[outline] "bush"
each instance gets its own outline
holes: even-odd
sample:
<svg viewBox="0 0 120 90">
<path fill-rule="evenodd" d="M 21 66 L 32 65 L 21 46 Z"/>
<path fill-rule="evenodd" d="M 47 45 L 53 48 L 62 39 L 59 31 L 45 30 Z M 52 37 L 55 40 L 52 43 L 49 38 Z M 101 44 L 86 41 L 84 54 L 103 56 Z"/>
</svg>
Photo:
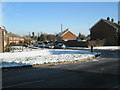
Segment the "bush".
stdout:
<svg viewBox="0 0 120 90">
<path fill-rule="evenodd" d="M 11 46 L 13 46 L 18 45 L 14 42 L 11 42 L 10 45 Z"/>
<path fill-rule="evenodd" d="M 5 52 L 10 52 L 11 50 L 11 46 L 9 45 L 8 44 L 5 48 Z"/>
</svg>

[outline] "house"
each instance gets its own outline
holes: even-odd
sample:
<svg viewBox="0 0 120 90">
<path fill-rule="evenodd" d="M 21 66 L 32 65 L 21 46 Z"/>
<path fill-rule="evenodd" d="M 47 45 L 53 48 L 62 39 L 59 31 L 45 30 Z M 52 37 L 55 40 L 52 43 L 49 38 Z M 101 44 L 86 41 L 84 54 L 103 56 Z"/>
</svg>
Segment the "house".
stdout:
<svg viewBox="0 0 120 90">
<path fill-rule="evenodd" d="M 21 42 L 19 41 L 24 42 L 24 38 L 21 37 L 21 36 L 14 34 L 10 32 L 11 33 L 7 33 L 7 35 L 9 38 L 9 44 L 13 43 L 18 44 L 20 43 Z"/>
<path fill-rule="evenodd" d="M 27 45 L 31 45 L 33 43 L 37 41 L 36 39 L 35 41 L 29 36 L 23 36 L 24 40 L 24 41 Z M 33 41 L 32 42 L 32 40 L 33 40 Z"/>
<path fill-rule="evenodd" d="M 77 38 L 77 36 L 67 29 L 65 30 L 64 31 L 59 33 L 59 34 L 56 35 L 57 39 L 58 42 L 71 40 L 76 40 Z"/>
<path fill-rule="evenodd" d="M 101 19 L 95 24 L 90 28 L 90 36 L 91 40 L 104 40 L 104 45 L 108 46 L 119 45 L 120 45 L 120 24 L 119 20 L 117 24 L 116 22 L 115 24 L 114 19 L 112 19 L 110 20 L 108 16 L 107 20 L 105 19 Z"/>
<path fill-rule="evenodd" d="M 2 27 L 0 27 L 0 53 L 4 52 L 4 42 L 3 31 Z"/>
<path fill-rule="evenodd" d="M 8 41 L 7 32 L 4 26 L 0 26 L 0 53 L 3 53 L 5 48 L 8 44 Z"/>
</svg>

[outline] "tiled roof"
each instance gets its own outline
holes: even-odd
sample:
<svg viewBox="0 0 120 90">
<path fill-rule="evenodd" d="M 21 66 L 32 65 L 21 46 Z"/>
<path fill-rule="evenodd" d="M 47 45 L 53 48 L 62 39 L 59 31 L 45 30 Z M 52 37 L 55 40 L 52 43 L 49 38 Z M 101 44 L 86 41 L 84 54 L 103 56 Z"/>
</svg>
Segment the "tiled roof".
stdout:
<svg viewBox="0 0 120 90">
<path fill-rule="evenodd" d="M 108 20 L 102 19 L 104 21 L 113 26 L 117 28 L 120 28 L 120 25 L 119 24 Z"/>
<path fill-rule="evenodd" d="M 57 34 L 56 36 L 59 36 L 57 37 L 61 36 L 69 30 L 67 29 Z"/>
<path fill-rule="evenodd" d="M 11 33 L 7 33 L 7 36 L 12 37 L 21 37 L 21 36 Z"/>
<path fill-rule="evenodd" d="M 114 22 L 104 19 L 100 19 L 99 21 L 92 26 L 89 30 L 90 30 L 96 25 L 100 22 L 103 21 L 115 28 L 118 28 L 116 29 L 120 30 L 120 24 Z"/>
</svg>

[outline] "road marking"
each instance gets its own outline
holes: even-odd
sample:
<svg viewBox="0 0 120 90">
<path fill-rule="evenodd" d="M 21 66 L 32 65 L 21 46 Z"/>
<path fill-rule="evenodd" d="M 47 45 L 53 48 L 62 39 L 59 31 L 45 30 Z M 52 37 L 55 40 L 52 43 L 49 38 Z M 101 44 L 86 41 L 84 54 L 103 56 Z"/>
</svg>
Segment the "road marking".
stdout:
<svg viewBox="0 0 120 90">
<path fill-rule="evenodd" d="M 18 84 L 7 86 L 6 86 L 2 88 L 7 88 L 19 86 L 31 84 L 42 82 L 45 80 L 38 80 L 40 81 L 35 81 L 29 82 Z"/>
</svg>

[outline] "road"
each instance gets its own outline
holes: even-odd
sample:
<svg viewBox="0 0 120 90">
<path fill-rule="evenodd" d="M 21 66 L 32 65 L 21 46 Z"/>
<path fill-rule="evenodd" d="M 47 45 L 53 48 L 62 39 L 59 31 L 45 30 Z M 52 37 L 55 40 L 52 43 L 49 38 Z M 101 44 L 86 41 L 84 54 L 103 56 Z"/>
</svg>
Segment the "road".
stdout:
<svg viewBox="0 0 120 90">
<path fill-rule="evenodd" d="M 52 66 L 42 67 L 35 67 L 23 68 L 7 70 L 7 69 L 2 71 L 2 83 L 3 89 L 6 88 L 119 88 L 120 86 L 118 82 L 118 76 L 120 76 L 119 71 L 118 73 L 119 63 L 118 58 L 120 58 L 119 53 L 120 55 L 120 51 L 99 51 L 97 52 L 102 52 L 102 55 L 98 58 L 94 58 L 94 59 L 81 62 L 74 63 L 60 64 Z"/>
</svg>

